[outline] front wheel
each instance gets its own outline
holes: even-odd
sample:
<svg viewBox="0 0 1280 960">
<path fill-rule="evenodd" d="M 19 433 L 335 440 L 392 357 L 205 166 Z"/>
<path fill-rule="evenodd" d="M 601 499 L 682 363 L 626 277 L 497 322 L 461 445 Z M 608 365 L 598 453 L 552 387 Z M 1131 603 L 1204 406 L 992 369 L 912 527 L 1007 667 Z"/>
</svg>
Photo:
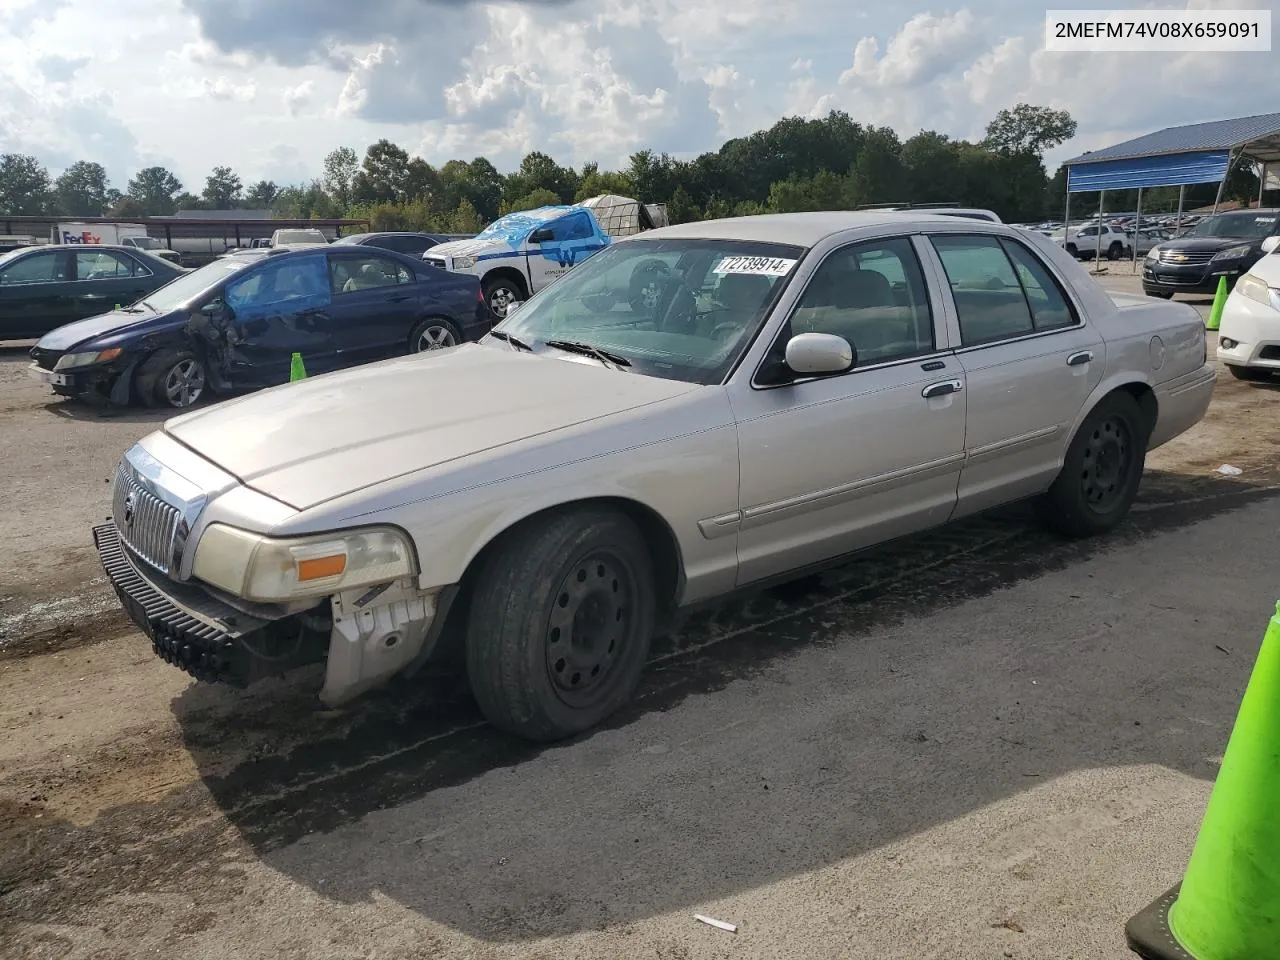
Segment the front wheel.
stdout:
<svg viewBox="0 0 1280 960">
<path fill-rule="evenodd" d="M 519 281 L 504 275 L 486 279 L 482 286 L 483 294 L 489 309 L 493 316 L 499 320 L 505 319 L 509 307 L 512 303 L 521 302 L 528 298 L 523 285 Z"/>
<path fill-rule="evenodd" d="M 462 336 L 454 324 L 441 318 L 430 318 L 417 323 L 409 338 L 409 348 L 413 353 L 445 349 L 456 346 L 462 342 Z"/>
<path fill-rule="evenodd" d="M 1101 534 L 1115 527 L 1128 512 L 1136 496 L 1144 467 L 1146 449 L 1151 427 L 1137 401 L 1127 392 L 1116 392 L 1105 397 L 1086 418 L 1069 446 L 1061 471 L 1049 491 L 1036 502 L 1036 512 L 1046 525 L 1062 535 L 1078 538 Z"/>
<path fill-rule="evenodd" d="M 557 741 L 594 727 L 629 701 L 648 657 L 656 610 L 655 580 L 651 558 L 643 536 L 627 516 L 597 508 L 564 512 L 533 521 L 501 544 L 481 570 L 471 602 L 466 644 L 467 669 L 473 694 L 488 721 L 504 731 L 535 742 Z"/>
<path fill-rule="evenodd" d="M 203 363 L 192 351 L 185 349 L 165 349 L 156 352 L 144 361 L 138 371 L 136 383 L 139 399 L 148 406 L 182 409 L 192 406 L 208 393 L 208 377 Z"/>
</svg>

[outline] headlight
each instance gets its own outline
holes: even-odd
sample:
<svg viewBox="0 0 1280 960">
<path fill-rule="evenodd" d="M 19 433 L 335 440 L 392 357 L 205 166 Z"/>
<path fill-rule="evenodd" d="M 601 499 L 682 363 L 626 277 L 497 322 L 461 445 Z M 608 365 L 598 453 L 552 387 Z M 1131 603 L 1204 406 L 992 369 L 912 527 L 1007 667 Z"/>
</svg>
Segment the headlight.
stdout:
<svg viewBox="0 0 1280 960">
<path fill-rule="evenodd" d="M 1159 259 L 1160 246 L 1155 246 L 1150 249 L 1146 255 L 1146 259 L 1155 260 Z"/>
<path fill-rule="evenodd" d="M 198 542 L 193 567 L 194 576 L 237 597 L 259 602 L 281 602 L 293 599 L 324 596 L 343 590 L 392 581 L 418 573 L 413 550 L 408 538 L 398 530 L 383 527 L 354 530 L 343 533 L 295 538 L 270 538 L 221 524 L 210 524 Z"/>
<path fill-rule="evenodd" d="M 1246 244 L 1229 248 L 1218 253 L 1212 259 L 1213 261 L 1222 260 L 1238 259 L 1247 256 L 1251 251 L 1251 246 Z"/>
<path fill-rule="evenodd" d="M 473 268 L 477 261 L 477 257 L 471 256 L 469 257 L 458 257 L 452 259 L 452 269 L 457 270 L 463 270 Z"/>
<path fill-rule="evenodd" d="M 1245 274 L 1238 279 L 1234 289 L 1242 296 L 1280 311 L 1280 289 L 1270 287 L 1261 279 L 1250 274 Z"/>
<path fill-rule="evenodd" d="M 100 363 L 104 363 L 114 359 L 122 353 L 122 348 L 115 347 L 100 351 L 96 351 L 63 355 L 55 364 L 54 370 L 57 371 L 90 366 Z"/>
</svg>

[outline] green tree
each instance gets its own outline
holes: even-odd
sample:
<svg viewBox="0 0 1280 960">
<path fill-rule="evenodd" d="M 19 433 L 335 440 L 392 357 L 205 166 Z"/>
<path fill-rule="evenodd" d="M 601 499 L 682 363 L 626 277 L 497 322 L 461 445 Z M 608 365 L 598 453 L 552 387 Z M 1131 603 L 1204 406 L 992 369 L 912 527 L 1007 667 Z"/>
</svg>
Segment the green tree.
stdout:
<svg viewBox="0 0 1280 960">
<path fill-rule="evenodd" d="M 775 182 L 772 186 L 767 206 L 773 212 L 788 212 L 838 210 L 847 208 L 850 185 L 847 178 L 824 169 L 807 178 L 794 177 Z"/>
<path fill-rule="evenodd" d="M 274 181 L 266 180 L 260 180 L 252 185 L 244 194 L 244 205 L 250 209 L 272 209 L 280 194 L 281 190 Z"/>
<path fill-rule="evenodd" d="M 901 161 L 901 145 L 895 132 L 887 128 L 866 128 L 864 142 L 851 171 L 848 197 L 849 205 L 909 200 L 909 188 L 905 182 L 906 178 Z"/>
<path fill-rule="evenodd" d="M 448 223 L 448 232 L 471 234 L 478 233 L 483 227 L 479 214 L 468 200 L 464 199 L 459 202 Z"/>
<path fill-rule="evenodd" d="M 0 156 L 0 213 L 15 215 L 38 215 L 46 212 L 50 201 L 51 181 L 46 169 L 34 156 L 8 153 Z"/>
<path fill-rule="evenodd" d="M 204 202 L 210 209 L 221 210 L 232 209 L 242 197 L 243 185 L 239 176 L 229 166 L 215 166 L 210 174 L 206 179 L 206 183 L 201 195 Z"/>
<path fill-rule="evenodd" d="M 355 151 L 348 147 L 343 146 L 335 149 L 325 156 L 323 163 L 323 186 L 340 207 L 345 209 L 352 201 L 352 192 L 353 182 L 359 168 L 359 159 Z"/>
<path fill-rule="evenodd" d="M 579 202 L 595 196 L 610 194 L 631 197 L 635 195 L 634 184 L 626 173 L 615 171 L 600 171 L 596 163 L 587 163 L 583 168 L 579 184 L 574 196 L 574 202 Z"/>
<path fill-rule="evenodd" d="M 548 155 L 539 151 L 528 153 L 522 160 L 519 169 L 508 177 L 503 194 L 509 197 L 526 197 L 538 191 L 548 191 L 556 196 L 555 203 L 572 203 L 578 184 L 578 175 L 570 168 L 561 167 Z"/>
<path fill-rule="evenodd" d="M 352 195 L 355 202 L 367 204 L 404 202 L 407 198 L 407 189 L 409 173 L 409 157 L 406 151 L 391 141 L 384 138 L 369 146 L 360 170 L 353 176 Z"/>
<path fill-rule="evenodd" d="M 151 215 L 141 201 L 131 196 L 124 195 L 109 209 L 109 215 L 116 218 L 125 219 L 134 219 L 146 217 Z"/>
<path fill-rule="evenodd" d="M 439 178 L 437 172 L 433 167 L 420 157 L 414 157 L 408 161 L 406 168 L 405 183 L 405 196 L 410 201 L 419 201 L 427 204 L 439 191 Z"/>
<path fill-rule="evenodd" d="M 1014 108 L 1001 110 L 986 128 L 986 136 L 983 145 L 992 150 L 1010 153 L 1027 153 L 1039 155 L 1064 143 L 1076 134 L 1077 124 L 1067 111 L 1019 103 Z"/>
<path fill-rule="evenodd" d="M 530 210 L 545 206 L 556 205 L 561 203 L 560 197 L 553 191 L 543 188 L 533 190 L 527 195 L 511 202 L 507 212 L 514 212 Z"/>
<path fill-rule="evenodd" d="M 669 222 L 675 224 L 696 221 L 702 219 L 702 211 L 696 204 L 688 190 L 681 184 L 676 187 L 671 196 L 667 210 Z"/>
<path fill-rule="evenodd" d="M 65 169 L 53 184 L 56 208 L 59 213 L 72 216 L 102 216 L 109 207 L 107 175 L 104 168 L 98 163 L 87 161 L 77 161 Z"/>
<path fill-rule="evenodd" d="M 175 196 L 183 190 L 183 184 L 165 167 L 153 166 L 141 170 L 128 182 L 127 197 L 135 201 L 145 216 L 170 215 L 175 211 Z"/>
</svg>

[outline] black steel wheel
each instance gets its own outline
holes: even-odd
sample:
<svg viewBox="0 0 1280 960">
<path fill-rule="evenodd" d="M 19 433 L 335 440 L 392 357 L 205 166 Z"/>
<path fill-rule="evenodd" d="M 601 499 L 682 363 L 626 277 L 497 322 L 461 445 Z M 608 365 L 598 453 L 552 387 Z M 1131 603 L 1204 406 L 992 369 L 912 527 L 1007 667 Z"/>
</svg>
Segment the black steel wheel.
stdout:
<svg viewBox="0 0 1280 960">
<path fill-rule="evenodd" d="M 1068 448 L 1061 471 L 1048 491 L 1036 503 L 1037 514 L 1050 528 L 1070 537 L 1092 536 L 1110 530 L 1123 519 L 1136 497 L 1145 463 L 1146 447 L 1152 426 L 1135 398 L 1125 391 L 1117 391 L 1104 398 L 1085 419 Z"/>
<path fill-rule="evenodd" d="M 466 654 L 470 685 L 484 715 L 498 728 L 529 740 L 543 742 L 563 739 L 594 727 L 629 701 L 648 657 L 657 604 L 652 560 L 644 537 L 627 516 L 601 507 L 559 511 L 529 521 L 496 544 L 475 577 L 467 627 Z"/>
</svg>

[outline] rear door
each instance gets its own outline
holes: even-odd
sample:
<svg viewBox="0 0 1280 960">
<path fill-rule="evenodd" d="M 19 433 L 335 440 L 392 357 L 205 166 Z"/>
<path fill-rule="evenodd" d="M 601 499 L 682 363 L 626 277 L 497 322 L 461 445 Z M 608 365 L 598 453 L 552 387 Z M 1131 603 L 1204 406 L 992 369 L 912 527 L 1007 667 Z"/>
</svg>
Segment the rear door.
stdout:
<svg viewBox="0 0 1280 960">
<path fill-rule="evenodd" d="M 291 358 L 295 352 L 302 356 L 309 373 L 334 369 L 336 353 L 330 313 L 332 299 L 326 253 L 319 251 L 313 254 L 271 257 L 232 280 L 225 286 L 223 298 L 229 313 L 229 331 L 223 366 L 225 376 L 240 384 L 258 386 L 286 382 L 289 378 Z"/>
<path fill-rule="evenodd" d="M 1049 264 L 1021 241 L 992 235 L 936 234 L 929 239 L 950 289 L 953 335 L 960 345 L 956 355 L 965 372 L 968 408 L 965 464 L 959 482 L 957 516 L 1044 491 L 1057 474 L 1077 415 L 1102 377 L 1105 364 L 1104 342 L 1094 329 L 1083 322 L 1083 314 Z"/>
<path fill-rule="evenodd" d="M 351 366 L 406 353 L 410 348 L 409 337 L 420 315 L 416 279 L 412 268 L 391 257 L 366 248 L 355 254 L 330 253 L 330 280 L 332 295 L 331 316 L 337 366 Z"/>
<path fill-rule="evenodd" d="M 118 305 L 123 306 L 133 303 L 154 287 L 152 271 L 125 253 L 108 250 L 95 250 L 91 247 L 80 247 L 74 253 L 75 308 L 80 319 L 111 311 Z"/>
<path fill-rule="evenodd" d="M 73 309 L 74 302 L 69 292 L 71 272 L 70 252 L 60 249 L 38 252 L 17 258 L 0 268 L 0 339 L 37 337 L 76 318 Z"/>
</svg>

